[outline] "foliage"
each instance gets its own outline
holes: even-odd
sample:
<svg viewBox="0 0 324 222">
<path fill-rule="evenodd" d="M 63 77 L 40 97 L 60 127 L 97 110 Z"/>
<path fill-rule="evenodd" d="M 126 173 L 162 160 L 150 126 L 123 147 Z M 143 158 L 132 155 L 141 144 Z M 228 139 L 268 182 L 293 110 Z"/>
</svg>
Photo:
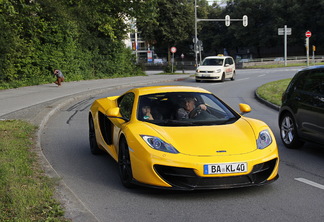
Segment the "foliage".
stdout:
<svg viewBox="0 0 324 222">
<path fill-rule="evenodd" d="M 226 48 L 230 50 L 233 56 L 243 50 L 251 52 L 256 57 L 265 57 L 268 55 L 283 55 L 283 36 L 278 36 L 278 28 L 284 28 L 285 25 L 292 30 L 292 35 L 288 35 L 288 55 L 305 55 L 305 32 L 310 29 L 313 34 L 310 45 L 316 45 L 318 49 L 316 53 L 319 54 L 324 46 L 323 39 L 324 29 L 324 16 L 322 12 L 324 9 L 324 0 L 312 1 L 314 0 L 270 0 L 266 1 L 262 0 L 231 0 L 224 9 L 216 14 L 214 18 L 224 18 L 227 14 L 232 18 L 241 19 L 244 15 L 248 15 L 248 27 L 243 27 L 241 22 L 232 22 L 230 26 L 226 27 L 222 21 L 212 25 L 213 22 L 204 22 L 203 31 L 200 33 L 206 49 L 212 49 L 212 52 Z M 210 53 L 209 50 L 204 53 Z M 216 8 L 210 11 L 217 10 Z"/>
<path fill-rule="evenodd" d="M 186 0 L 158 0 L 157 3 L 157 9 L 156 16 L 150 21 L 143 22 L 138 20 L 137 24 L 138 28 L 141 32 L 142 35 L 150 44 L 155 46 L 155 52 L 159 54 L 168 54 L 168 61 L 171 61 L 170 56 L 170 48 L 173 46 L 178 46 L 178 53 L 186 52 L 190 51 L 188 41 L 192 42 L 192 38 L 194 35 L 194 1 Z M 207 6 L 207 2 L 204 0 L 200 1 L 201 8 L 198 9 L 203 15 L 203 9 Z"/>
<path fill-rule="evenodd" d="M 282 28 L 286 25 L 292 29 L 292 35 L 288 35 L 288 55 L 305 55 L 305 32 L 308 30 L 312 31 L 313 35 L 310 40 L 310 44 L 317 46 L 316 54 L 321 54 L 324 47 L 324 15 L 322 12 L 324 9 L 324 0 L 270 0 L 266 1 L 262 0 L 229 0 L 226 6 L 222 8 L 216 4 L 210 5 L 204 0 L 197 0 L 197 18 L 220 19 L 224 19 L 226 15 L 230 15 L 231 19 L 242 19 L 243 15 L 248 15 L 248 27 L 243 27 L 242 22 L 233 21 L 228 28 L 223 21 L 202 21 L 198 22 L 198 39 L 202 40 L 203 44 L 203 56 L 219 54 L 224 52 L 224 47 L 233 56 L 240 54 L 247 54 L 251 53 L 254 57 L 283 56 L 283 36 L 278 36 L 278 28 Z M 155 45 L 155 52 L 160 55 L 164 55 L 169 51 L 169 46 L 176 46 L 178 50 L 175 56 L 179 58 L 183 52 L 188 59 L 188 55 L 193 55 L 193 46 L 192 39 L 194 35 L 194 0 L 179 0 L 175 1 L 167 0 L 158 1 L 158 9 L 157 16 L 151 22 L 139 23 L 140 30 L 147 41 Z"/>
<path fill-rule="evenodd" d="M 166 64 L 163 68 L 164 73 L 175 73 L 177 70 L 177 66 L 175 65 L 170 64 Z"/>
<path fill-rule="evenodd" d="M 0 0 L 0 27 L 2 31 L 0 35 L 0 81 L 0 85 L 37 84 L 53 81 L 52 71 L 56 68 L 61 69 L 68 81 L 95 78 L 106 78 L 124 75 L 137 75 L 142 73 L 139 67 L 135 65 L 135 59 L 130 50 L 125 48 L 123 41 L 129 30 L 128 18 L 137 17 L 147 21 L 150 16 L 144 11 L 154 6 L 155 0 L 148 0 L 144 1 L 136 0 L 115 1 L 111 0 L 86 0 L 82 1 L 74 0 L 40 0 L 34 1 Z"/>
<path fill-rule="evenodd" d="M 316 45 L 316 54 L 321 54 L 324 47 L 324 13 L 324 0 L 229 0 L 226 7 L 221 7 L 215 3 L 211 5 L 205 0 L 125 0 L 121 1 L 107 0 L 0 0 L 0 27 L 2 31 L 0 35 L 0 86 L 5 87 L 45 83 L 53 81 L 52 73 L 54 68 L 62 69 L 67 81 L 97 78 L 108 78 L 123 75 L 136 75 L 142 73 L 141 68 L 135 64 L 135 59 L 130 50 L 126 49 L 123 41 L 135 27 L 131 25 L 131 21 L 136 21 L 137 28 L 148 44 L 154 47 L 154 52 L 160 56 L 167 57 L 170 63 L 170 46 L 177 46 L 177 52 L 174 58 L 179 59 L 181 54 L 185 55 L 186 60 L 193 59 L 194 15 L 194 1 L 197 5 L 197 18 L 222 19 L 228 14 L 233 19 L 241 19 L 244 14 L 248 16 L 249 23 L 247 27 L 243 27 L 241 22 L 232 21 L 229 27 L 225 26 L 224 22 L 214 21 L 198 21 L 198 39 L 203 41 L 203 56 L 212 55 L 224 52 L 224 47 L 232 56 L 251 53 L 254 57 L 283 56 L 283 36 L 278 36 L 278 28 L 282 28 L 286 25 L 292 29 L 292 35 L 288 36 L 288 55 L 305 55 L 305 31 L 310 30 L 313 34 L 310 40 L 310 45 Z"/>
</svg>

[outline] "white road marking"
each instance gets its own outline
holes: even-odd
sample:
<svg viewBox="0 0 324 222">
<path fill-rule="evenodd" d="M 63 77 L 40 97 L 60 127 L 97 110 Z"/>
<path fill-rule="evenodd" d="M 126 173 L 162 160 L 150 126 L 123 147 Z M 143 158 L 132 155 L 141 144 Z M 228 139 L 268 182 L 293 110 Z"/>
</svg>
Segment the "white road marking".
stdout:
<svg viewBox="0 0 324 222">
<path fill-rule="evenodd" d="M 267 74 L 262 74 L 257 77 L 262 77 L 266 75 Z"/>
<path fill-rule="evenodd" d="M 320 189 L 324 190 L 324 185 L 308 180 L 304 178 L 295 178 L 295 180 L 296 180 L 303 183 L 316 187 Z"/>
<path fill-rule="evenodd" d="M 241 78 L 243 79 L 239 79 L 235 80 L 238 81 L 247 80 L 251 78 Z"/>
</svg>

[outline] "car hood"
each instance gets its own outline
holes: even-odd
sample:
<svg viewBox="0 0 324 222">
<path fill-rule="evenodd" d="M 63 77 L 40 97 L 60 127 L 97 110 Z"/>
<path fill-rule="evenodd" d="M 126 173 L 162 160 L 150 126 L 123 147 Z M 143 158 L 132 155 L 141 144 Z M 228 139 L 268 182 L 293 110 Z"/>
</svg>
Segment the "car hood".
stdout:
<svg viewBox="0 0 324 222">
<path fill-rule="evenodd" d="M 237 155 L 251 152 L 256 149 L 256 134 L 247 120 L 241 118 L 232 124 L 208 126 L 170 127 L 153 126 L 154 130 L 158 133 L 160 138 L 171 144 L 182 154 L 198 156 L 225 155 Z"/>
<path fill-rule="evenodd" d="M 199 70 L 211 70 L 220 69 L 224 67 L 220 65 L 221 66 L 217 66 L 215 65 L 213 66 L 200 66 L 196 69 Z"/>
</svg>

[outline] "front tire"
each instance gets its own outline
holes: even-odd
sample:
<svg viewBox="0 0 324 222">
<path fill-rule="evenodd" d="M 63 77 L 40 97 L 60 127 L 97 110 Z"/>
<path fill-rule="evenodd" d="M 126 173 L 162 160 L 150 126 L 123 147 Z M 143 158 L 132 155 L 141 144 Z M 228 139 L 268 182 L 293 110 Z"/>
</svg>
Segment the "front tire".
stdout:
<svg viewBox="0 0 324 222">
<path fill-rule="evenodd" d="M 236 74 L 234 70 L 232 77 L 231 78 L 232 81 L 234 81 L 236 77 Z"/>
<path fill-rule="evenodd" d="M 290 113 L 284 113 L 281 118 L 280 123 L 280 133 L 281 139 L 284 144 L 287 148 L 294 149 L 301 148 L 299 147 L 303 146 L 304 142 L 300 140 L 298 135 L 297 133 L 297 129 L 295 121 L 293 117 Z"/>
<path fill-rule="evenodd" d="M 131 164 L 129 150 L 128 145 L 124 137 L 120 142 L 119 152 L 118 159 L 119 173 L 122 184 L 127 188 L 132 188 L 135 186 L 132 184 L 133 178 Z"/>
<path fill-rule="evenodd" d="M 221 82 L 224 82 L 225 80 L 225 73 L 223 73 L 221 78 Z"/>
</svg>

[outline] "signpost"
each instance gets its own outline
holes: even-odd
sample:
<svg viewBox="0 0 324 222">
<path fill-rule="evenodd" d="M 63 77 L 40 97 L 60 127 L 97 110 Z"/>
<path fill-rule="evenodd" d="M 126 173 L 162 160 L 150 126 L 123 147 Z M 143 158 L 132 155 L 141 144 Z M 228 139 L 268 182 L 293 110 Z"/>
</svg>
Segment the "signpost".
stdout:
<svg viewBox="0 0 324 222">
<path fill-rule="evenodd" d="M 172 63 L 172 68 L 171 73 L 173 73 L 173 69 L 174 57 L 174 52 L 175 54 L 177 50 L 176 47 L 171 47 L 170 52 L 171 50 L 172 56 L 172 61 L 171 65 Z"/>
<path fill-rule="evenodd" d="M 181 56 L 182 62 L 182 73 L 184 73 L 184 63 L 183 58 L 184 60 L 184 54 L 182 52 Z"/>
<path fill-rule="evenodd" d="M 292 29 L 291 28 L 287 28 L 287 25 L 285 25 L 284 28 L 278 28 L 278 35 L 284 35 L 284 61 L 286 67 L 287 65 L 287 35 L 291 35 L 292 31 Z"/>
<path fill-rule="evenodd" d="M 308 29 L 308 32 L 307 30 L 305 34 L 306 38 L 306 52 L 307 62 L 307 66 L 309 66 L 309 39 L 312 35 L 312 34 Z"/>
</svg>

